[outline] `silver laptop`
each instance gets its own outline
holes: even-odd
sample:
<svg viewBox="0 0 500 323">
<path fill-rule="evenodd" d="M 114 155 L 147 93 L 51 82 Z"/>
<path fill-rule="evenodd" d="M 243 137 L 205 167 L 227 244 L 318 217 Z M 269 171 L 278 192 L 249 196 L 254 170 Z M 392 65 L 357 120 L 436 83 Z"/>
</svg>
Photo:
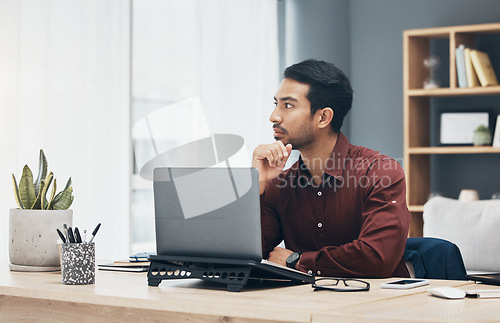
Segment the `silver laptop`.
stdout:
<svg viewBox="0 0 500 323">
<path fill-rule="evenodd" d="M 157 255 L 177 258 L 182 261 L 186 257 L 194 257 L 222 263 L 250 263 L 262 269 L 271 271 L 278 274 L 282 272 L 287 278 L 311 282 L 312 276 L 302 272 L 262 260 L 262 253 L 259 186 L 257 169 L 249 167 L 200 168 L 184 167 L 165 167 L 154 169 L 154 194 Z"/>
</svg>

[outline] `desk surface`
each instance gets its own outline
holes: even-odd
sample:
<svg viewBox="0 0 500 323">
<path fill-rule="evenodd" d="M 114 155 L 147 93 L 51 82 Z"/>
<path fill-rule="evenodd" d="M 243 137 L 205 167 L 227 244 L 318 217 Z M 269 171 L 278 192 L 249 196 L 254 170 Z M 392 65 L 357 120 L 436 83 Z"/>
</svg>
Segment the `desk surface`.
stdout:
<svg viewBox="0 0 500 323">
<path fill-rule="evenodd" d="M 433 280 L 429 286 L 406 290 L 389 290 L 380 288 L 380 284 L 392 279 L 370 279 L 371 287 L 370 292 L 342 293 L 326 291 L 314 292 L 310 285 L 291 285 L 279 283 L 253 283 L 238 293 L 227 292 L 226 286 L 194 279 L 164 281 L 157 287 L 148 286 L 146 273 L 133 273 L 96 270 L 96 281 L 95 285 L 74 286 L 62 285 L 60 272 L 37 273 L 13 272 L 9 271 L 6 261 L 0 264 L 0 321 L 31 320 L 46 317 L 53 321 L 91 321 L 109 319 L 117 320 L 132 319 L 170 321 L 190 320 L 196 322 L 228 321 L 235 322 L 276 321 L 299 322 L 330 322 L 336 319 L 363 321 L 400 321 L 404 320 L 419 321 L 468 321 L 481 315 L 488 322 L 488 317 L 500 321 L 500 299 L 475 299 L 447 300 L 429 296 L 427 289 L 440 286 L 454 286 L 466 289 L 487 289 L 496 287 L 483 285 L 479 288 L 470 282 Z M 461 314 L 452 313 L 461 309 Z"/>
</svg>

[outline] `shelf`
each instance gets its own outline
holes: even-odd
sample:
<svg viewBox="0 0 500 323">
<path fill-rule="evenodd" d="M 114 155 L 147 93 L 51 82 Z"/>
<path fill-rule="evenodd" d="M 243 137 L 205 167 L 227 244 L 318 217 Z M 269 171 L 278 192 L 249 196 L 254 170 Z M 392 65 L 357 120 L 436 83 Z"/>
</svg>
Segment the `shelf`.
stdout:
<svg viewBox="0 0 500 323">
<path fill-rule="evenodd" d="M 411 154 L 469 154 L 500 153 L 500 147 L 482 146 L 451 146 L 449 147 L 416 147 L 408 148 L 408 153 Z"/>
<path fill-rule="evenodd" d="M 424 210 L 424 206 L 422 205 L 409 205 L 408 208 L 410 212 L 423 212 Z"/>
<path fill-rule="evenodd" d="M 431 28 L 410 30 L 406 30 L 404 33 L 409 37 L 431 37 L 435 38 L 440 37 L 449 37 L 453 33 L 477 34 L 496 33 L 500 33 L 500 23 L 484 23 L 486 24 L 467 25 L 444 27 Z"/>
<path fill-rule="evenodd" d="M 462 88 L 448 88 L 426 89 L 411 89 L 406 92 L 411 97 L 435 97 L 458 96 L 469 96 L 492 95 L 500 95 L 500 86 L 490 86 L 486 87 Z"/>
</svg>

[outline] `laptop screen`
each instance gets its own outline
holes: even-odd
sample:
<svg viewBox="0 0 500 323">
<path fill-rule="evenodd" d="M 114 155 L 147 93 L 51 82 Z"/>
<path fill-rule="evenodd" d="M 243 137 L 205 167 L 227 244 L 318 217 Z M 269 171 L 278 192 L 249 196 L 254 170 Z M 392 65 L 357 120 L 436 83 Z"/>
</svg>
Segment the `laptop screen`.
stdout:
<svg viewBox="0 0 500 323">
<path fill-rule="evenodd" d="M 262 253 L 260 217 L 260 202 L 257 169 L 249 167 L 219 167 L 203 168 L 181 167 L 166 167 L 154 169 L 154 194 L 157 255 L 168 255 L 253 260 L 261 261 Z"/>
</svg>

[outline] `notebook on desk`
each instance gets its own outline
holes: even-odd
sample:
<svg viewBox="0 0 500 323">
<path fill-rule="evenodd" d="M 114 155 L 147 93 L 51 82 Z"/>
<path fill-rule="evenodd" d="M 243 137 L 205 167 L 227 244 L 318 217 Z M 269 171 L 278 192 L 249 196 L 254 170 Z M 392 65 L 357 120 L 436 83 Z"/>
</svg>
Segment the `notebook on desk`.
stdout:
<svg viewBox="0 0 500 323">
<path fill-rule="evenodd" d="M 253 267 L 250 278 L 285 279 L 313 283 L 312 275 L 262 260 L 262 251 L 258 173 L 257 169 L 248 167 L 214 168 L 198 168 L 166 167 L 154 169 L 154 193 L 157 257 L 166 256 L 177 261 L 186 261 L 194 259 L 226 264 L 247 264 Z"/>
</svg>

